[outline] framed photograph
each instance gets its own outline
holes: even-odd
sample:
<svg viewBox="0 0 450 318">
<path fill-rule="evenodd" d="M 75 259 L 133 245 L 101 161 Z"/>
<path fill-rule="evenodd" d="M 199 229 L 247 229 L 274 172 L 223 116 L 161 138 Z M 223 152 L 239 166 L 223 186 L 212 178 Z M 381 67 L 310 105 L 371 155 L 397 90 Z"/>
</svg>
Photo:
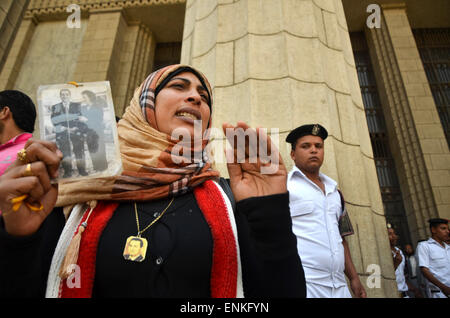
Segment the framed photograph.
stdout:
<svg viewBox="0 0 450 318">
<path fill-rule="evenodd" d="M 76 83 L 78 85 L 66 84 L 44 85 L 38 88 L 37 97 L 39 112 L 40 138 L 55 142 L 63 154 L 63 160 L 61 161 L 58 180 L 63 179 L 71 179 L 91 177 L 95 178 L 116 175 L 122 172 L 122 164 L 119 149 L 115 114 L 109 81 L 96 82 Z"/>
</svg>

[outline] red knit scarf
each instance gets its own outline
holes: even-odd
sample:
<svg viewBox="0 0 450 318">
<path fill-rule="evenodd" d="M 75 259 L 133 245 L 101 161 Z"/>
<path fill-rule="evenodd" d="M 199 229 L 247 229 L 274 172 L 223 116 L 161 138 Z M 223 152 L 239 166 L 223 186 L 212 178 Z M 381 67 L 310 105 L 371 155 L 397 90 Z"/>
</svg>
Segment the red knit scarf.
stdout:
<svg viewBox="0 0 450 318">
<path fill-rule="evenodd" d="M 237 240 L 234 236 L 229 218 L 227 212 L 227 207 L 220 191 L 212 181 L 209 180 L 194 189 L 194 195 L 201 210 L 210 228 L 213 239 L 213 255 L 211 275 L 211 297 L 218 298 L 236 298 L 238 265 L 237 256 Z M 77 263 L 81 272 L 79 277 L 81 281 L 80 288 L 69 288 L 66 280 L 62 281 L 60 296 L 62 298 L 91 298 L 95 276 L 96 258 L 99 239 L 104 229 L 118 206 L 118 203 L 104 202 L 99 202 L 89 218 L 88 225 L 83 233 L 80 244 L 79 255 Z M 85 213 L 80 223 L 84 222 L 88 213 Z"/>
</svg>

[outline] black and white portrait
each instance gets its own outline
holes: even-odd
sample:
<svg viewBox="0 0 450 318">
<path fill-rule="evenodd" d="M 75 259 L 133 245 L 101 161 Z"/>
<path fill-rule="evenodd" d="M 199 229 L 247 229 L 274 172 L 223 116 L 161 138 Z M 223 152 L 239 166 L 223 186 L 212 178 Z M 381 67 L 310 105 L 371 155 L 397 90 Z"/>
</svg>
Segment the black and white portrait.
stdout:
<svg viewBox="0 0 450 318">
<path fill-rule="evenodd" d="M 92 83 L 62 84 L 40 86 L 38 90 L 38 97 L 41 139 L 54 141 L 63 154 L 63 158 L 60 165 L 59 179 L 63 179 L 83 177 L 95 177 L 115 175 L 121 172 L 121 163 L 119 151 L 115 116 L 109 82 L 90 82 Z"/>
</svg>

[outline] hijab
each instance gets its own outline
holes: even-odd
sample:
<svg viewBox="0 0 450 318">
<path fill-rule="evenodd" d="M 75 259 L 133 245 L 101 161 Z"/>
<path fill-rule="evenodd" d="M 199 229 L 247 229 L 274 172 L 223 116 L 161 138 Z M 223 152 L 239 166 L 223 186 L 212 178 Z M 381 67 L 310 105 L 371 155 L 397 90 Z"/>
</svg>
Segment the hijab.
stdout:
<svg viewBox="0 0 450 318">
<path fill-rule="evenodd" d="M 212 93 L 210 85 L 206 77 L 199 71 L 189 66 L 178 64 L 164 67 L 150 74 L 136 90 L 131 101 L 118 125 L 119 146 L 123 168 L 122 175 L 92 179 L 85 179 L 61 182 L 59 186 L 58 200 L 55 206 L 65 206 L 94 200 L 133 201 L 145 201 L 180 195 L 189 191 L 209 179 L 218 179 L 219 173 L 213 169 L 205 150 L 209 140 L 209 135 L 203 136 L 200 149 L 193 144 L 183 144 L 184 151 L 180 159 L 172 150 L 180 141 L 158 130 L 155 114 L 157 93 L 176 75 L 185 72 L 190 72 L 196 75 L 208 93 L 208 104 L 212 111 Z M 200 151 L 201 156 L 188 156 L 192 159 L 187 161 L 183 154 L 194 153 Z M 211 117 L 207 126 L 210 128 L 211 122 Z"/>
</svg>

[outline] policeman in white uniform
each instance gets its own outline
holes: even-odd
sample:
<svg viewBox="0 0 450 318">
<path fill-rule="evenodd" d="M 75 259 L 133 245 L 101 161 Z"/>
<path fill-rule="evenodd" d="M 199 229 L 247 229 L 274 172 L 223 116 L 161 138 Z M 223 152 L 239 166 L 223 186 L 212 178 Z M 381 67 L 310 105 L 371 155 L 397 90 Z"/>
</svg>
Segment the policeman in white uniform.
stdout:
<svg viewBox="0 0 450 318">
<path fill-rule="evenodd" d="M 446 298 L 450 297 L 450 246 L 444 242 L 448 239 L 449 231 L 448 220 L 437 218 L 429 220 L 430 226 L 430 230 L 432 234 L 431 238 L 427 241 L 422 242 L 418 245 L 417 250 L 418 259 L 420 268 L 423 275 L 428 282 L 428 286 L 431 298 Z"/>
<path fill-rule="evenodd" d="M 355 297 L 366 297 L 366 293 L 361 283 L 352 261 L 349 249 L 344 237 L 353 233 L 350 221 L 344 207 L 344 201 L 338 189 L 335 181 L 319 171 L 324 159 L 324 141 L 328 135 L 326 129 L 318 124 L 301 126 L 295 129 L 287 136 L 286 141 L 292 145 L 291 157 L 294 161 L 295 165 L 288 175 L 287 185 L 290 197 L 290 208 L 293 226 L 293 231 L 297 238 L 298 251 L 304 268 L 308 298 L 350 298 L 351 296 L 346 282 L 345 275 L 349 278 L 350 284 Z"/>
<path fill-rule="evenodd" d="M 387 225 L 389 242 L 390 242 L 391 251 L 393 259 L 395 273 L 397 285 L 400 297 L 405 298 L 409 298 L 408 293 L 407 295 L 408 289 L 408 285 L 405 276 L 405 267 L 406 263 L 405 261 L 405 257 L 403 253 L 396 245 L 398 240 L 398 236 L 396 235 L 395 231 L 389 223 Z"/>
</svg>

